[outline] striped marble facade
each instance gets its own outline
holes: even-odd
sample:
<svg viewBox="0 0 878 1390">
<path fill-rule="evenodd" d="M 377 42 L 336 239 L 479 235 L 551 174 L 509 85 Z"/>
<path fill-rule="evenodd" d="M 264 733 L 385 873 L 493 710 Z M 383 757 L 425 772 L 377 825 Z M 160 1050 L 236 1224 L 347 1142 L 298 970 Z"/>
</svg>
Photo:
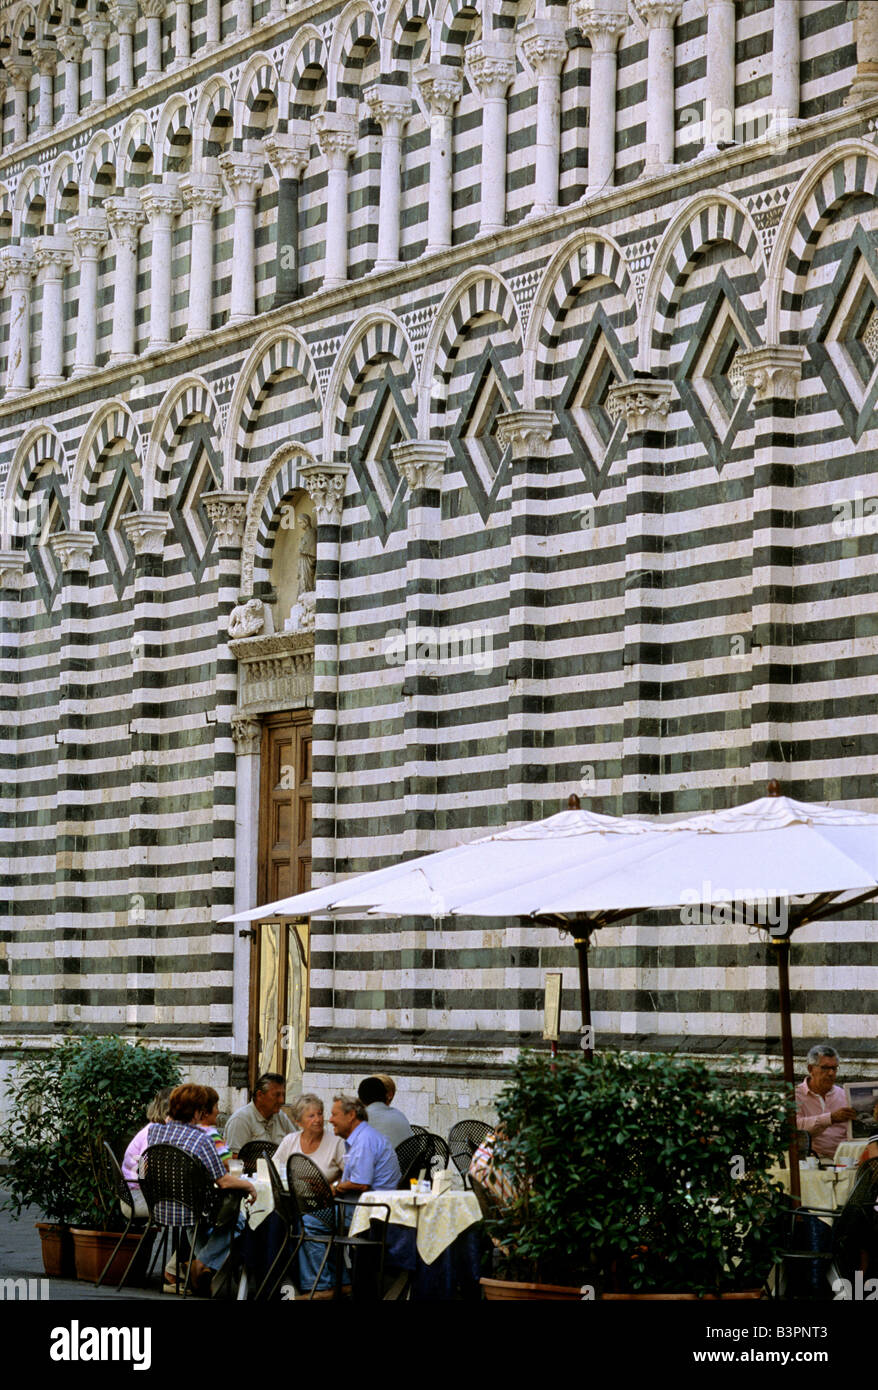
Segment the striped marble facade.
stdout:
<svg viewBox="0 0 878 1390">
<path fill-rule="evenodd" d="M 792 796 L 875 808 L 878 526 L 873 464 L 878 424 L 878 32 L 844 0 L 578 0 L 577 4 L 197 0 L 24 5 L 0 5 L 0 268 L 0 488 L 5 488 L 0 576 L 7 913 L 0 927 L 0 1065 L 68 1030 L 117 1031 L 169 1043 L 232 1104 L 246 1047 L 248 944 L 219 918 L 254 901 L 259 719 L 272 710 L 313 707 L 315 883 L 561 809 L 573 791 L 599 812 L 671 816 L 750 800 L 775 776 Z M 375 1068 L 394 1073 L 412 1116 L 436 1124 L 488 1102 L 515 1048 L 539 1035 L 545 969 L 565 968 L 564 1026 L 574 1046 L 578 1007 L 570 943 L 517 921 L 314 922 L 307 1080 L 322 1091 Z M 599 1040 L 704 1053 L 776 1053 L 776 999 L 769 947 L 744 931 L 649 918 L 596 938 L 593 989 Z M 794 1022 L 802 1043 L 827 1036 L 868 1071 L 875 1060 L 872 915 L 863 908 L 851 919 L 804 929 L 793 947 Z M 298 632 L 228 646 L 228 619 L 241 598 L 271 599 L 289 505 L 310 498 L 317 520 L 316 628 Z"/>
</svg>

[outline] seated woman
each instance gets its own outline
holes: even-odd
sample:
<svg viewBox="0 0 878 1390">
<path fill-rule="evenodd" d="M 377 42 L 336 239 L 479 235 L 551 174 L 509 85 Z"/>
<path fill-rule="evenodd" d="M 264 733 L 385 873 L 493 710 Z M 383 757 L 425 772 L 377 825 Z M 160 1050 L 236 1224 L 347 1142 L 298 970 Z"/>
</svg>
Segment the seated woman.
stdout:
<svg viewBox="0 0 878 1390">
<path fill-rule="evenodd" d="M 134 1201 L 134 1216 L 145 1219 L 148 1215 L 148 1209 L 138 1181 L 138 1162 L 147 1145 L 149 1128 L 153 1124 L 164 1124 L 168 1115 L 168 1104 L 173 1088 L 167 1087 L 157 1092 L 146 1111 L 147 1124 L 133 1137 L 125 1151 L 121 1166 L 122 1173 L 132 1193 Z"/>
<path fill-rule="evenodd" d="M 878 1157 L 869 1157 L 859 1168 L 854 1186 L 844 1206 L 833 1224 L 832 1248 L 835 1265 L 840 1275 L 853 1283 L 856 1271 L 861 1271 L 864 1279 L 878 1277 Z"/>
<path fill-rule="evenodd" d="M 343 1171 L 345 1154 L 344 1140 L 325 1130 L 324 1104 L 316 1094 L 306 1093 L 297 1098 L 293 1106 L 293 1119 L 301 1131 L 284 1137 L 272 1158 L 278 1172 L 285 1180 L 287 1159 L 293 1154 L 300 1154 L 310 1159 L 320 1170 L 330 1185 L 338 1181 Z M 310 1291 L 314 1284 L 322 1257 L 322 1248 L 315 1243 L 303 1243 L 299 1255 L 299 1286 L 305 1291 Z M 317 1292 L 324 1292 L 332 1289 L 334 1277 L 333 1260 L 329 1259 L 323 1271 Z M 324 1229 L 313 1215 L 307 1215 L 303 1218 L 306 1228 L 319 1231 Z"/>
<path fill-rule="evenodd" d="M 248 1180 L 227 1173 L 212 1140 L 201 1126 L 210 1102 L 207 1089 L 201 1085 L 187 1084 L 175 1088 L 168 1101 L 168 1120 L 164 1125 L 153 1124 L 148 1127 L 147 1151 L 152 1144 L 173 1144 L 202 1162 L 218 1188 L 245 1192 L 251 1201 L 256 1195 L 256 1189 Z M 192 1264 L 192 1282 L 196 1288 L 207 1283 L 226 1258 L 236 1225 L 244 1223 L 237 1211 L 235 1220 L 223 1219 L 222 1212 L 213 1230 L 198 1244 Z M 176 1285 L 176 1278 L 171 1275 L 172 1287 Z"/>
</svg>

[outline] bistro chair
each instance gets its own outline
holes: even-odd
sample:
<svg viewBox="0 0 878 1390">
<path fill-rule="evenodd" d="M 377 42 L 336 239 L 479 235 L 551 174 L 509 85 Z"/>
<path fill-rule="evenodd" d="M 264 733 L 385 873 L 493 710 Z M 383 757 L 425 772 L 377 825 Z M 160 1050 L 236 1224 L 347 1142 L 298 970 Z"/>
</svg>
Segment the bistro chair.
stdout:
<svg viewBox="0 0 878 1390">
<path fill-rule="evenodd" d="M 149 1145 L 140 1159 L 139 1172 L 141 1189 L 149 1211 L 149 1219 L 144 1235 L 144 1239 L 154 1230 L 163 1233 L 147 1270 L 147 1279 L 155 1264 L 157 1255 L 161 1250 L 163 1265 L 167 1257 L 168 1238 L 171 1232 L 192 1231 L 182 1297 L 187 1297 L 192 1262 L 199 1239 L 199 1231 L 206 1235 L 215 1220 L 218 1203 L 218 1192 L 210 1175 L 202 1163 L 192 1155 L 171 1144 Z M 123 1274 L 117 1291 L 124 1285 L 137 1251 Z"/>
<path fill-rule="evenodd" d="M 257 1162 L 259 1158 L 265 1157 L 270 1159 L 277 1149 L 277 1144 L 267 1140 L 258 1139 L 249 1141 L 243 1146 L 237 1156 L 244 1165 L 243 1171 L 245 1175 L 250 1176 L 256 1171 Z"/>
<path fill-rule="evenodd" d="M 304 1237 L 304 1228 L 288 1166 L 286 1187 L 283 1183 L 273 1160 L 269 1156 L 268 1167 L 273 1195 L 274 1209 L 284 1229 L 284 1236 L 279 1250 L 254 1296 L 256 1302 L 264 1296 L 270 1300 L 278 1290 L 297 1257 Z"/>
<path fill-rule="evenodd" d="M 403 1141 L 395 1150 L 401 1172 L 399 1189 L 408 1189 L 412 1178 L 417 1178 L 423 1172 L 430 1178 L 434 1172 L 447 1167 L 449 1156 L 448 1146 L 440 1136 L 433 1135 L 429 1133 L 418 1133 Z"/>
<path fill-rule="evenodd" d="M 415 1124 L 410 1124 L 413 1134 L 427 1134 L 431 1132 L 425 1127 L 420 1126 Z"/>
<path fill-rule="evenodd" d="M 307 1156 L 292 1154 L 287 1161 L 288 1190 L 294 1195 L 300 1217 L 312 1216 L 325 1228 L 320 1232 L 305 1226 L 303 1219 L 301 1244 L 312 1242 L 325 1246 L 323 1257 L 308 1297 L 312 1299 L 331 1253 L 336 1251 L 335 1298 L 342 1298 L 343 1266 L 344 1249 L 361 1250 L 368 1248 L 379 1248 L 378 1288 L 382 1291 L 386 1248 L 386 1233 L 391 1214 L 390 1206 L 382 1202 L 374 1204 L 376 1219 L 381 1221 L 380 1236 L 364 1236 L 350 1237 L 346 1233 L 350 1220 L 345 1211 L 345 1207 L 356 1207 L 359 1197 L 335 1197 L 322 1171 Z M 380 1212 L 385 1212 L 386 1220 L 380 1218 Z"/>
<path fill-rule="evenodd" d="M 797 1206 L 790 1212 L 790 1248 L 781 1252 L 781 1261 L 774 1278 L 774 1287 L 768 1291 L 774 1298 L 823 1300 L 831 1298 L 830 1280 L 834 1266 L 834 1255 L 832 1249 L 832 1227 L 842 1208 L 835 1209 Z"/>
<path fill-rule="evenodd" d="M 135 1200 L 128 1183 L 123 1175 L 118 1161 L 108 1142 L 103 1142 L 105 1172 L 112 1185 L 123 1216 L 126 1220 L 125 1228 L 95 1283 L 99 1288 L 132 1226 L 136 1224 L 141 1227 L 141 1240 L 146 1228 L 144 1218 L 135 1216 Z M 127 1276 L 128 1269 L 124 1271 Z"/>
<path fill-rule="evenodd" d="M 449 1132 L 448 1143 L 451 1160 L 461 1175 L 466 1186 L 468 1181 L 467 1177 L 469 1166 L 476 1149 L 492 1131 L 493 1127 L 485 1122 L 477 1120 L 466 1120 L 456 1123 Z"/>
</svg>

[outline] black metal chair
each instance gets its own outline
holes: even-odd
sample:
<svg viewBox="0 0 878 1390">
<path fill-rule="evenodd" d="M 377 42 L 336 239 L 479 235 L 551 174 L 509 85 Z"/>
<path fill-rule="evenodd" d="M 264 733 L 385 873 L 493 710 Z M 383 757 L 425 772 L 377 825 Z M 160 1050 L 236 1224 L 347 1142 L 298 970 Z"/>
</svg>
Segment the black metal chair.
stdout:
<svg viewBox="0 0 878 1390">
<path fill-rule="evenodd" d="M 149 1145 L 140 1159 L 139 1172 L 140 1186 L 150 1212 L 144 1238 L 153 1230 L 162 1232 L 162 1239 L 158 1242 L 147 1272 L 147 1279 L 155 1264 L 156 1256 L 161 1250 L 163 1263 L 167 1257 L 168 1238 L 171 1232 L 191 1231 L 182 1296 L 187 1297 L 192 1265 L 200 1231 L 206 1233 L 215 1221 L 219 1194 L 211 1176 L 200 1161 L 180 1148 L 170 1144 Z M 122 1288 L 137 1252 L 135 1252 L 117 1288 Z"/>
<path fill-rule="evenodd" d="M 480 1120 L 465 1120 L 457 1123 L 449 1130 L 448 1143 L 451 1160 L 462 1176 L 466 1186 L 469 1166 L 476 1149 L 492 1131 L 492 1126 Z"/>
<path fill-rule="evenodd" d="M 255 1173 L 258 1159 L 264 1157 L 271 1158 L 279 1145 L 267 1140 L 251 1140 L 244 1145 L 236 1157 L 244 1163 L 243 1173 L 248 1176 Z"/>
<path fill-rule="evenodd" d="M 401 1173 L 399 1189 L 408 1189 L 411 1179 L 419 1177 L 422 1172 L 429 1178 L 436 1172 L 447 1166 L 450 1155 L 448 1147 L 442 1137 L 427 1133 L 417 1133 L 397 1146 L 396 1153 Z"/>
<path fill-rule="evenodd" d="M 273 1298 L 298 1255 L 304 1237 L 304 1228 L 288 1166 L 286 1188 L 273 1161 L 269 1156 L 268 1166 L 273 1195 L 274 1209 L 284 1228 L 284 1237 L 279 1250 L 254 1296 L 256 1302 L 264 1296 L 269 1299 Z"/>
<path fill-rule="evenodd" d="M 410 1127 L 414 1134 L 427 1134 L 431 1132 L 425 1127 L 420 1126 L 415 1124 L 411 1124 Z"/>
<path fill-rule="evenodd" d="M 834 1262 L 832 1243 L 832 1228 L 842 1209 L 834 1209 L 799 1206 L 793 1208 L 790 1214 L 791 1248 L 781 1252 L 781 1263 L 775 1276 L 774 1289 L 769 1291 L 775 1298 L 825 1300 L 832 1298 L 829 1281 Z"/>
<path fill-rule="evenodd" d="M 308 1157 L 294 1154 L 290 1156 L 287 1166 L 288 1188 L 294 1195 L 303 1226 L 302 1244 L 312 1242 L 326 1247 L 308 1298 L 312 1300 L 330 1255 L 335 1251 L 337 1255 L 335 1274 L 335 1299 L 342 1298 L 343 1268 L 343 1253 L 344 1249 L 363 1250 L 370 1247 L 379 1249 L 378 1289 L 382 1290 L 386 1248 L 386 1232 L 391 1213 L 387 1203 L 370 1204 L 370 1213 L 373 1209 L 377 1220 L 381 1211 L 386 1212 L 386 1220 L 381 1220 L 381 1233 L 379 1238 L 363 1236 L 351 1237 L 345 1233 L 350 1222 L 345 1220 L 345 1208 L 357 1206 L 360 1197 L 335 1197 L 323 1173 Z M 324 1229 L 319 1231 L 304 1224 L 306 1215 L 315 1218 Z"/>
<path fill-rule="evenodd" d="M 130 1187 L 123 1175 L 118 1161 L 108 1142 L 104 1141 L 103 1145 L 104 1155 L 104 1169 L 108 1184 L 112 1186 L 120 1207 L 123 1218 L 126 1222 L 125 1228 L 96 1281 L 96 1287 L 100 1287 L 106 1274 L 133 1225 L 137 1224 L 141 1226 L 141 1239 L 146 1228 L 145 1224 L 146 1218 L 135 1216 L 135 1199 Z"/>
</svg>

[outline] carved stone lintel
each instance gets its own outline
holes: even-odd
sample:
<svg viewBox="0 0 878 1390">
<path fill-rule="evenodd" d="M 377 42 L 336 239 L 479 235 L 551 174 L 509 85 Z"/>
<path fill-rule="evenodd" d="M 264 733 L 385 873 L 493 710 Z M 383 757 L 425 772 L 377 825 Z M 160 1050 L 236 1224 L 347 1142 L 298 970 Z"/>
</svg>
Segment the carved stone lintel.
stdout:
<svg viewBox="0 0 878 1390">
<path fill-rule="evenodd" d="M 673 389 L 672 383 L 666 380 L 643 378 L 636 378 L 631 381 L 612 387 L 608 393 L 607 412 L 624 415 L 628 434 L 645 431 L 660 431 L 666 428 Z"/>
<path fill-rule="evenodd" d="M 20 587 L 22 578 L 26 563 L 26 557 L 23 551 L 0 551 L 0 589 L 16 590 Z"/>
<path fill-rule="evenodd" d="M 313 700 L 314 635 L 310 632 L 297 631 L 262 635 L 230 640 L 228 647 L 239 663 L 239 697 L 237 717 L 253 719 L 255 715 L 275 710 L 308 707 Z"/>
<path fill-rule="evenodd" d="M 63 531 L 50 535 L 49 542 L 52 550 L 64 572 L 88 571 L 91 553 L 95 543 L 94 533 Z"/>
<path fill-rule="evenodd" d="M 348 465 L 304 465 L 299 468 L 298 474 L 314 506 L 319 524 L 340 525 L 348 471 Z"/>
<path fill-rule="evenodd" d="M 736 358 L 736 365 L 740 365 L 747 386 L 753 389 L 756 402 L 770 399 L 795 400 L 801 376 L 804 351 L 802 347 L 774 344 L 760 347 L 748 352 L 739 352 Z"/>
<path fill-rule="evenodd" d="M 232 734 L 235 745 L 235 752 L 237 757 L 258 755 L 260 751 L 262 727 L 261 723 L 254 719 L 243 716 L 233 717 L 231 724 Z"/>
<path fill-rule="evenodd" d="M 497 418 L 497 435 L 503 447 L 511 446 L 513 459 L 525 459 L 531 457 L 546 457 L 555 424 L 555 413 L 550 410 L 520 410 L 501 414 Z"/>
<path fill-rule="evenodd" d="M 402 442 L 392 446 L 391 453 L 398 468 L 412 491 L 421 488 L 438 490 L 441 486 L 444 473 L 444 465 L 448 450 L 445 441 L 423 440 L 416 439 Z"/>
<path fill-rule="evenodd" d="M 171 517 L 165 512 L 135 511 L 122 516 L 121 524 L 137 555 L 162 555 L 165 534 L 171 525 Z"/>
<path fill-rule="evenodd" d="M 229 492 L 217 491 L 203 494 L 202 500 L 220 545 L 227 547 L 236 547 L 241 545 L 248 501 L 247 495 L 240 492 Z"/>
</svg>

